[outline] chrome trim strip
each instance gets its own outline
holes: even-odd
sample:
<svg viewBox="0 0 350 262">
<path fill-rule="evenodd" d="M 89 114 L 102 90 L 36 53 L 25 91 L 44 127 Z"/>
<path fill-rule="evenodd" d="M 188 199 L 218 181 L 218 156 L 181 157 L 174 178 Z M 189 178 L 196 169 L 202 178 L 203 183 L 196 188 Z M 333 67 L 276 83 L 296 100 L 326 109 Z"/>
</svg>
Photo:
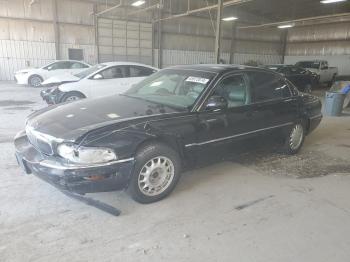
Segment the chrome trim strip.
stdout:
<svg viewBox="0 0 350 262">
<path fill-rule="evenodd" d="M 55 161 L 48 160 L 44 160 L 39 163 L 40 165 L 46 167 L 61 170 L 74 170 L 91 168 L 100 167 L 110 166 L 115 164 L 129 162 L 134 160 L 133 156 L 132 158 L 123 159 L 109 162 L 105 163 L 91 164 L 82 165 L 84 164 L 74 164 L 68 165 L 70 164 L 65 165 L 57 162 Z"/>
<path fill-rule="evenodd" d="M 293 124 L 293 122 L 289 122 L 284 124 L 270 127 L 266 128 L 259 129 L 252 131 L 244 133 L 238 134 L 232 136 L 224 137 L 207 141 L 198 143 L 194 143 L 185 145 L 185 147 L 198 146 L 207 144 L 215 142 L 219 142 L 225 140 L 234 138 L 242 136 L 259 132 L 276 128 L 291 125 Z"/>
</svg>

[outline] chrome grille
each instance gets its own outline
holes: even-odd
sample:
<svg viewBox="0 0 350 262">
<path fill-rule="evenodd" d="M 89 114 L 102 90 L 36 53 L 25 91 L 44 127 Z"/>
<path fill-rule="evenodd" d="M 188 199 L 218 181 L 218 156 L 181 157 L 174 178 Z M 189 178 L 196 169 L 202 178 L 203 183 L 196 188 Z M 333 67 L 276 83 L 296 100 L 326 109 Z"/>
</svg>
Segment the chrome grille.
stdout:
<svg viewBox="0 0 350 262">
<path fill-rule="evenodd" d="M 46 135 L 34 130 L 30 127 L 26 127 L 26 132 L 29 142 L 40 152 L 47 155 L 52 155 L 53 153 L 52 147 L 50 141 L 44 136 Z"/>
</svg>

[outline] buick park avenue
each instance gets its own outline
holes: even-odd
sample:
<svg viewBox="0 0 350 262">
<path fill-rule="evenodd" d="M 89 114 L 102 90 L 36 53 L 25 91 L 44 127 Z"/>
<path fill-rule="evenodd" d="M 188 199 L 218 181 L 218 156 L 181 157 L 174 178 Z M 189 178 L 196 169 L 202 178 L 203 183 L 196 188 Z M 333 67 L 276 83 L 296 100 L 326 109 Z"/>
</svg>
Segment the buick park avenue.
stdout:
<svg viewBox="0 0 350 262">
<path fill-rule="evenodd" d="M 190 66 L 178 66 L 162 70 L 141 81 L 122 94 L 99 98 L 81 100 L 49 107 L 35 112 L 27 118 L 25 130 L 17 134 L 14 141 L 17 160 L 26 173 L 35 175 L 63 190 L 78 194 L 125 189 L 133 199 L 141 203 L 149 203 L 160 200 L 170 194 L 179 180 L 182 170 L 194 163 L 196 157 L 200 157 L 203 150 L 213 147 L 218 147 L 259 136 L 279 133 L 284 140 L 283 149 L 288 154 L 296 154 L 302 146 L 305 137 L 318 126 L 322 118 L 320 100 L 312 95 L 299 92 L 294 85 L 281 75 L 269 70 L 256 68 L 230 65 L 194 65 Z"/>
</svg>

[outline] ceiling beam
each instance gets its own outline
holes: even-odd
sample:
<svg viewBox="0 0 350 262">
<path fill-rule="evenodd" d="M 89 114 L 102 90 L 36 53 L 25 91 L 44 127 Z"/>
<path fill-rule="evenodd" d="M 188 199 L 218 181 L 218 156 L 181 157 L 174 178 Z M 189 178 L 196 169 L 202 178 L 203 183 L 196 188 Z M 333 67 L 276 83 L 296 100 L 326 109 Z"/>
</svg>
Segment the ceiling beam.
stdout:
<svg viewBox="0 0 350 262">
<path fill-rule="evenodd" d="M 329 15 L 319 16 L 303 18 L 293 20 L 281 21 L 256 25 L 243 26 L 239 26 L 239 29 L 243 29 L 256 28 L 266 27 L 277 26 L 283 24 L 287 24 L 294 23 L 296 26 L 311 25 L 313 24 L 312 22 L 314 21 L 321 20 L 319 23 L 318 21 L 318 24 L 322 22 L 327 23 L 332 22 L 328 20 L 326 21 L 322 21 L 322 20 L 327 19 L 332 19 L 345 17 L 350 16 L 350 11 L 346 13 L 335 14 Z M 342 22 L 338 20 L 334 22 Z"/>
</svg>

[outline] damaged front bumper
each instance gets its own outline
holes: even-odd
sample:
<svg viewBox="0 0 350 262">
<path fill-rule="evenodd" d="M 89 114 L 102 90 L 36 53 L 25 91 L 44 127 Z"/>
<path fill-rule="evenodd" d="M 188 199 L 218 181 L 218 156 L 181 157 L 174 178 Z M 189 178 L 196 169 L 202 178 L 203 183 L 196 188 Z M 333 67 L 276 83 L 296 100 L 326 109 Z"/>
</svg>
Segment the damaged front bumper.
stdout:
<svg viewBox="0 0 350 262">
<path fill-rule="evenodd" d="M 134 159 L 132 158 L 124 159 L 102 164 L 85 165 L 68 163 L 59 157 L 53 156 L 48 156 L 41 153 L 30 143 L 24 131 L 16 136 L 14 143 L 16 151 L 16 157 L 19 164 L 27 174 L 33 174 L 58 188 L 58 189 L 79 194 L 120 190 L 126 187 L 134 167 Z"/>
<path fill-rule="evenodd" d="M 45 102 L 49 105 L 57 104 L 61 102 L 60 101 L 61 98 L 65 93 L 59 90 L 60 89 L 56 87 L 52 87 L 52 88 L 45 89 L 40 92 L 40 95 Z"/>
</svg>

